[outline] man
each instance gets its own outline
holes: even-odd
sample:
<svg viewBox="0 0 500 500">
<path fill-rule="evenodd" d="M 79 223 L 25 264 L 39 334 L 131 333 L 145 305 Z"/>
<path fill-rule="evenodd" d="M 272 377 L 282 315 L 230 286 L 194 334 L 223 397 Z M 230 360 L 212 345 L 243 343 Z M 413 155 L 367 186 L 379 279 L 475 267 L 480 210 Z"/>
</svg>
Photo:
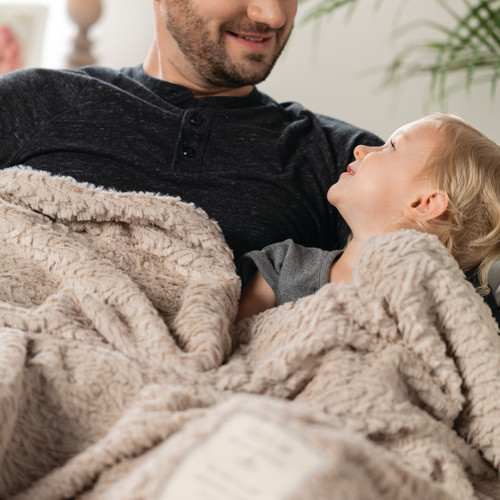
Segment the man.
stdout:
<svg viewBox="0 0 500 500">
<path fill-rule="evenodd" d="M 359 143 L 378 143 L 378 137 L 339 121 L 315 115 L 297 104 L 280 105 L 253 87 L 268 75 L 290 36 L 297 7 L 297 0 L 154 0 L 156 36 L 143 66 L 116 71 L 104 68 L 91 67 L 76 71 L 28 70 L 11 73 L 0 79 L 0 168 L 22 164 L 109 188 L 156 192 L 180 197 L 205 209 L 210 217 L 218 221 L 237 260 L 242 253 L 289 237 L 304 245 L 332 248 L 343 244 L 346 234 L 336 212 L 327 204 L 326 191 L 350 161 L 353 148 Z"/>
</svg>

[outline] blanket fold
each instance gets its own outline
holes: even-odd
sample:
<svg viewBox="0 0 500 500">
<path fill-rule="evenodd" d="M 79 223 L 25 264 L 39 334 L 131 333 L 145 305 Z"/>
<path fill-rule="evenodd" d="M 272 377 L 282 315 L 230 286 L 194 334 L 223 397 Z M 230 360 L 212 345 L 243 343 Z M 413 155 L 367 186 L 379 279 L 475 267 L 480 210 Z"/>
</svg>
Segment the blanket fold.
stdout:
<svg viewBox="0 0 500 500">
<path fill-rule="evenodd" d="M 176 198 L 146 193 L 117 193 L 22 167 L 0 171 L 0 498 L 24 499 L 103 498 L 171 500 L 177 498 L 260 499 L 500 499 L 500 342 L 497 325 L 482 299 L 465 279 L 453 258 L 435 237 L 413 231 L 400 231 L 371 239 L 362 251 L 350 284 L 328 284 L 315 294 L 233 324 L 241 289 L 230 252 L 216 222 L 199 209 Z"/>
</svg>

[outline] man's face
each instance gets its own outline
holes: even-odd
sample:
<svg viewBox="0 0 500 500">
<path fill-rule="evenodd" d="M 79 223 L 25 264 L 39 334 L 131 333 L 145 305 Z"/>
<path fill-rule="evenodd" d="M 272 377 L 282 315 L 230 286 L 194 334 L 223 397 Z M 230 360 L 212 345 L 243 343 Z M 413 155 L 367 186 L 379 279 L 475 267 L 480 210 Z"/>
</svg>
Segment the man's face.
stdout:
<svg viewBox="0 0 500 500">
<path fill-rule="evenodd" d="M 259 83 L 267 77 L 284 47 L 292 30 L 293 22 L 297 9 L 297 0 L 161 0 L 166 28 L 179 47 L 185 59 L 185 66 L 210 85 L 234 88 Z"/>
</svg>

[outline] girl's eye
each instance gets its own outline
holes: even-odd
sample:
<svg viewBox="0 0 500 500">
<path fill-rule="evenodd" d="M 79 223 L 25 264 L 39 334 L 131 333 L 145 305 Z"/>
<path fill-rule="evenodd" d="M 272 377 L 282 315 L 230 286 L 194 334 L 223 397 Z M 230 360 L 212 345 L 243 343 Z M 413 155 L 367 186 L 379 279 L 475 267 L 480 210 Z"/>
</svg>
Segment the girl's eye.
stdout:
<svg viewBox="0 0 500 500">
<path fill-rule="evenodd" d="M 390 143 L 391 149 L 394 150 L 396 149 L 395 146 L 394 140 L 393 142 L 391 139 Z"/>
</svg>

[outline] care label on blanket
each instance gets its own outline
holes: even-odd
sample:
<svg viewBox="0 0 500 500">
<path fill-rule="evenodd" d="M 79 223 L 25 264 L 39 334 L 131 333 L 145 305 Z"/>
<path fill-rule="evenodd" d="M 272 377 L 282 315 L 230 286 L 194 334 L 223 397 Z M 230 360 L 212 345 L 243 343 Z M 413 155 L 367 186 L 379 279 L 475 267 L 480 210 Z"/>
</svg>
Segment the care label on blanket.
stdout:
<svg viewBox="0 0 500 500">
<path fill-rule="evenodd" d="M 233 413 L 212 435 L 207 438 L 188 455 L 173 475 L 163 493 L 160 500 L 178 500 L 182 499 L 197 500 L 281 500 L 287 498 L 305 480 L 322 466 L 326 460 L 317 450 L 280 424 L 276 422 L 266 420 L 262 415 L 243 411 Z"/>
</svg>

